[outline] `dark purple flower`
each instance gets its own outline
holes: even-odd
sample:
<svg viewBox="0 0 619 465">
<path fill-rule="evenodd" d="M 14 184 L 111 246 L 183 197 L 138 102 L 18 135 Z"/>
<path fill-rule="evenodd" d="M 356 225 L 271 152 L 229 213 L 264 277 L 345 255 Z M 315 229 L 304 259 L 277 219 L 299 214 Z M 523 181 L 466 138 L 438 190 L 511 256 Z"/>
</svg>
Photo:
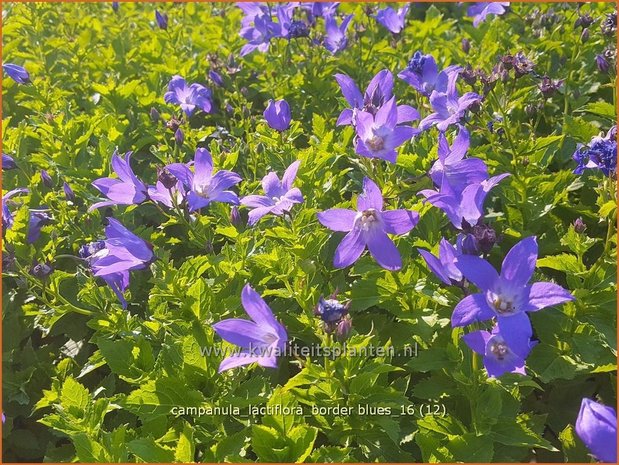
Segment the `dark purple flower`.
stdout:
<svg viewBox="0 0 619 465">
<path fill-rule="evenodd" d="M 16 82 L 20 84 L 26 84 L 30 82 L 30 77 L 28 72 L 21 66 L 14 64 L 10 63 L 6 63 L 2 65 L 5 73 Z"/>
<path fill-rule="evenodd" d="M 53 186 L 53 180 L 47 171 L 47 170 L 42 169 L 40 172 L 40 177 L 42 182 L 45 187 L 52 188 Z"/>
<path fill-rule="evenodd" d="M 213 325 L 213 329 L 222 339 L 241 348 L 241 351 L 225 358 L 221 363 L 218 372 L 222 372 L 229 369 L 253 363 L 257 363 L 261 366 L 269 368 L 277 368 L 277 357 L 283 354 L 288 340 L 288 335 L 283 325 L 276 320 L 270 308 L 257 292 L 253 290 L 248 283 L 243 289 L 241 296 L 241 301 L 244 309 L 252 321 L 235 318 L 224 320 Z"/>
<path fill-rule="evenodd" d="M 439 251 L 438 258 L 426 250 L 418 249 L 419 252 L 424 259 L 428 267 L 441 281 L 447 285 L 452 285 L 462 282 L 463 278 L 462 274 L 455 264 L 455 260 L 460 253 L 445 239 L 443 237 L 439 245 Z"/>
<path fill-rule="evenodd" d="M 117 13 L 119 10 L 119 2 L 112 2 L 111 5 L 114 12 Z"/>
<path fill-rule="evenodd" d="M 336 74 L 335 78 L 339 85 L 343 95 L 351 107 L 342 111 L 337 121 L 336 125 L 352 125 L 356 124 L 355 115 L 357 111 L 362 110 L 371 114 L 375 115 L 379 109 L 393 97 L 393 76 L 391 72 L 385 69 L 376 74 L 368 86 L 363 96 L 356 84 L 349 76 L 342 74 Z M 406 105 L 397 105 L 397 124 L 413 121 L 419 119 L 419 113 L 413 107 Z"/>
<path fill-rule="evenodd" d="M 212 202 L 223 202 L 238 205 L 239 201 L 237 194 L 227 189 L 239 183 L 243 179 L 236 173 L 225 170 L 220 170 L 213 174 L 213 161 L 210 152 L 205 148 L 198 148 L 195 153 L 194 160 L 194 173 L 185 165 L 186 170 L 184 174 L 177 172 L 182 170 L 181 166 L 174 166 L 170 165 L 166 167 L 180 179 L 186 181 L 187 195 L 187 202 L 190 212 L 192 212 L 208 206 Z"/>
<path fill-rule="evenodd" d="M 601 134 L 593 138 L 587 147 L 580 145 L 571 157 L 579 164 L 573 172 L 576 174 L 582 174 L 585 169 L 599 169 L 607 176 L 612 176 L 616 174 L 617 166 L 617 152 L 616 125 L 610 129 L 604 138 Z"/>
<path fill-rule="evenodd" d="M 155 10 L 155 16 L 156 22 L 159 28 L 163 30 L 167 30 L 168 26 L 168 15 L 165 13 L 161 13 L 157 10 Z"/>
<path fill-rule="evenodd" d="M 148 192 L 149 198 L 154 201 L 161 203 L 170 208 L 181 205 L 186 199 L 187 189 L 191 189 L 193 174 L 187 165 L 179 163 L 174 163 L 163 168 L 159 174 L 157 182 L 155 186 L 148 186 Z"/>
<path fill-rule="evenodd" d="M 579 13 L 579 17 L 577 19 L 574 24 L 574 28 L 580 27 L 584 29 L 588 28 L 595 21 L 592 16 L 588 13 L 583 14 L 585 15 Z"/>
<path fill-rule="evenodd" d="M 297 5 L 293 3 L 281 3 L 275 8 L 275 13 L 279 22 L 279 34 L 276 35 L 285 39 L 297 39 L 300 37 L 309 37 L 309 25 L 305 22 L 298 19 L 294 19 L 294 11 Z"/>
<path fill-rule="evenodd" d="M 474 322 L 496 318 L 499 330 L 507 345 L 513 348 L 520 347 L 530 339 L 532 334 L 532 327 L 526 312 L 532 312 L 573 300 L 573 296 L 559 285 L 549 282 L 537 282 L 530 285 L 529 282 L 534 272 L 538 255 L 538 247 L 535 237 L 528 237 L 516 244 L 508 253 L 503 262 L 500 276 L 487 261 L 472 255 L 460 255 L 456 261 L 456 265 L 466 279 L 478 287 L 481 292 L 467 296 L 455 306 L 452 316 L 452 327 L 465 326 Z"/>
<path fill-rule="evenodd" d="M 565 80 L 553 80 L 547 76 L 543 76 L 541 81 L 538 87 L 543 96 L 547 98 L 551 97 L 563 84 Z"/>
<path fill-rule="evenodd" d="M 136 176 L 130 166 L 131 151 L 126 153 L 124 160 L 115 151 L 112 157 L 112 167 L 118 178 L 101 178 L 96 180 L 91 184 L 110 200 L 94 203 L 87 211 L 91 211 L 105 206 L 116 205 L 128 205 L 139 204 L 147 200 L 148 196 L 147 186 L 140 180 Z"/>
<path fill-rule="evenodd" d="M 63 182 L 63 189 L 66 201 L 75 202 L 76 197 L 72 189 L 68 183 L 67 182 Z"/>
<path fill-rule="evenodd" d="M 18 188 L 7 192 L 2 197 L 2 222 L 3 230 L 7 230 L 11 228 L 14 222 L 13 216 L 8 206 L 8 200 L 13 196 L 19 194 L 26 194 L 30 191 L 26 188 Z"/>
<path fill-rule="evenodd" d="M 327 16 L 325 19 L 325 28 L 326 34 L 324 38 L 324 47 L 333 54 L 335 54 L 347 48 L 348 40 L 346 36 L 346 31 L 353 16 L 352 14 L 345 17 L 340 25 L 338 26 L 336 18 L 333 16 Z"/>
<path fill-rule="evenodd" d="M 35 262 L 31 268 L 30 271 L 31 274 L 38 279 L 44 280 L 53 272 L 53 268 L 47 263 L 41 263 Z"/>
<path fill-rule="evenodd" d="M 419 219 L 418 213 L 414 211 L 402 210 L 383 211 L 383 199 L 380 189 L 373 181 L 366 177 L 363 182 L 364 192 L 357 199 L 357 211 L 338 208 L 317 213 L 318 219 L 322 225 L 334 231 L 347 233 L 340 243 L 336 250 L 333 263 L 336 268 L 344 268 L 353 264 L 361 255 L 367 246 L 373 258 L 384 268 L 390 270 L 397 270 L 401 268 L 402 264 L 400 253 L 388 234 L 398 235 L 405 234 L 415 227 Z"/>
<path fill-rule="evenodd" d="M 397 148 L 417 134 L 420 131 L 408 126 L 397 126 L 398 120 L 398 114 L 394 96 L 380 108 L 379 108 L 375 115 L 365 111 L 358 111 L 356 114 L 356 134 L 355 151 L 360 155 L 371 158 L 380 158 L 395 164 L 397 157 Z"/>
<path fill-rule="evenodd" d="M 191 116 L 197 107 L 206 113 L 210 113 L 213 107 L 211 91 L 203 85 L 196 83 L 188 85 L 185 79 L 178 75 L 174 75 L 168 85 L 168 92 L 165 93 L 164 98 L 166 103 L 179 105 L 184 113 L 189 117 Z"/>
<path fill-rule="evenodd" d="M 458 66 L 450 66 L 439 73 L 435 59 L 431 54 L 423 55 L 421 51 L 416 51 L 408 64 L 407 68 L 399 73 L 398 77 L 406 82 L 424 95 L 429 97 L 434 89 L 438 92 L 446 92 L 449 80 L 449 76 L 453 73 L 458 74 L 462 68 Z"/>
<path fill-rule="evenodd" d="M 575 427 L 576 433 L 598 461 L 604 462 L 617 463 L 617 414 L 614 408 L 603 405 L 587 398 L 583 398 L 578 416 L 575 423 Z"/>
<path fill-rule="evenodd" d="M 290 127 L 291 119 L 291 111 L 288 103 L 283 99 L 276 101 L 270 98 L 267 107 L 263 113 L 267 123 L 271 128 L 281 132 L 286 130 Z"/>
<path fill-rule="evenodd" d="M 2 153 L 2 170 L 9 170 L 16 169 L 17 165 L 12 157 L 6 154 Z"/>
<path fill-rule="evenodd" d="M 498 377 L 506 373 L 515 373 L 525 375 L 525 359 L 529 355 L 531 348 L 536 344 L 527 339 L 519 340 L 517 344 L 508 344 L 500 332 L 496 325 L 491 332 L 483 330 L 471 332 L 463 336 L 465 343 L 475 352 L 483 356 L 483 362 L 489 377 Z"/>
<path fill-rule="evenodd" d="M 479 24 L 484 21 L 489 14 L 500 15 L 505 14 L 506 8 L 510 6 L 510 2 L 479 2 L 475 3 L 468 7 L 467 16 L 473 17 L 473 23 L 474 27 L 478 27 Z"/>
<path fill-rule="evenodd" d="M 500 175 L 494 176 L 479 183 L 471 184 L 466 187 L 460 192 L 451 187 L 448 183 L 443 181 L 441 185 L 440 191 L 430 190 L 423 190 L 418 193 L 425 197 L 428 202 L 444 211 L 456 229 L 463 229 L 464 221 L 469 225 L 476 225 L 484 217 L 484 204 L 487 194 L 503 179 L 510 175 L 507 173 Z"/>
<path fill-rule="evenodd" d="M 518 78 L 533 72 L 535 64 L 521 51 L 515 55 L 507 54 L 501 57 L 500 58 L 499 70 L 501 73 L 501 78 L 505 83 L 509 78 L 508 70 L 514 69 L 515 77 Z"/>
<path fill-rule="evenodd" d="M 289 40 L 295 38 L 305 37 L 309 36 L 309 26 L 303 21 L 296 19 L 294 19 L 293 14 L 296 7 L 295 3 L 281 3 L 276 8 L 276 13 L 279 24 L 279 37 L 281 37 Z"/>
<path fill-rule="evenodd" d="M 217 72 L 213 70 L 209 70 L 208 75 L 212 82 L 216 85 L 220 87 L 224 87 L 224 82 L 222 76 Z"/>
<path fill-rule="evenodd" d="M 48 209 L 31 209 L 30 212 L 28 229 L 27 238 L 27 242 L 30 244 L 34 243 L 40 236 L 42 227 L 51 223 L 52 219 Z"/>
<path fill-rule="evenodd" d="M 607 35 L 611 35 L 615 33 L 617 29 L 617 15 L 616 10 L 615 12 L 607 14 L 605 19 L 601 23 L 601 30 L 603 34 Z"/>
<path fill-rule="evenodd" d="M 177 185 L 178 179 L 174 174 L 164 167 L 163 169 L 159 171 L 158 177 L 158 181 L 167 189 L 171 189 Z"/>
<path fill-rule="evenodd" d="M 338 323 L 344 316 L 348 314 L 348 305 L 343 304 L 334 298 L 325 299 L 321 296 L 318 303 L 314 311 L 315 315 L 321 318 L 326 323 Z"/>
<path fill-rule="evenodd" d="M 301 191 L 297 188 L 292 186 L 301 162 L 297 160 L 290 165 L 283 174 L 281 181 L 275 172 L 271 172 L 264 177 L 262 181 L 262 186 L 266 195 L 250 195 L 241 199 L 241 204 L 253 209 L 249 213 L 248 223 L 251 227 L 258 222 L 263 216 L 270 213 L 279 216 L 290 211 L 294 204 L 302 203 L 304 200 Z"/>
<path fill-rule="evenodd" d="M 378 11 L 375 18 L 376 20 L 393 34 L 397 34 L 401 32 L 405 25 L 406 18 L 409 8 L 409 3 L 396 11 L 391 6 Z"/>
<path fill-rule="evenodd" d="M 462 253 L 470 255 L 478 255 L 489 252 L 497 241 L 496 231 L 490 226 L 484 223 L 480 219 L 478 223 L 471 226 L 465 221 L 463 221 L 463 233 L 458 234 L 457 239 L 457 248 Z"/>
<path fill-rule="evenodd" d="M 454 72 L 449 74 L 447 88 L 446 92 L 437 92 L 435 89 L 430 96 L 430 102 L 435 113 L 433 113 L 422 120 L 419 125 L 420 130 L 425 130 L 435 124 L 439 131 L 443 132 L 451 125 L 459 123 L 471 106 L 481 103 L 482 97 L 475 92 L 469 92 L 459 96 L 456 86 L 456 82 L 459 74 Z"/>
<path fill-rule="evenodd" d="M 443 132 L 439 134 L 438 154 L 439 158 L 433 165 L 428 173 L 436 186 L 440 188 L 444 182 L 448 183 L 454 193 L 459 194 L 469 185 L 480 183 L 489 177 L 485 163 L 481 160 L 476 158 L 464 158 L 469 147 L 470 143 L 470 137 L 468 132 L 465 127 L 460 127 L 458 134 L 455 138 L 451 148 Z"/>
<path fill-rule="evenodd" d="M 123 295 L 129 284 L 129 272 L 133 270 L 145 269 L 153 261 L 154 257 L 152 250 L 152 246 L 134 234 L 126 228 L 117 220 L 113 218 L 108 218 L 109 223 L 105 230 L 106 240 L 89 244 L 81 247 L 79 253 L 80 257 L 86 259 L 95 277 L 100 277 L 110 286 L 122 303 L 123 308 L 127 307 L 127 303 Z"/>
</svg>

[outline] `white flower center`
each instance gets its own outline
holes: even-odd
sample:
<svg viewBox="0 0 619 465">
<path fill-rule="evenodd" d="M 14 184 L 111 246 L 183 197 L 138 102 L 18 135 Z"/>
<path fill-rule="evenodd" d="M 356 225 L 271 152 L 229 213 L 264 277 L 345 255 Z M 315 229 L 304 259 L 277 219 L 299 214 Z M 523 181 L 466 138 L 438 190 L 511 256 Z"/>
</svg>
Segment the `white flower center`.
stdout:
<svg viewBox="0 0 619 465">
<path fill-rule="evenodd" d="M 373 137 L 369 139 L 365 142 L 368 148 L 373 151 L 379 151 L 383 149 L 384 149 L 385 145 L 384 139 L 380 136 L 378 135 L 374 135 Z"/>
<path fill-rule="evenodd" d="M 492 300 L 492 304 L 498 314 L 503 315 L 511 314 L 515 313 L 516 309 L 513 300 L 505 296 L 495 295 Z"/>
<path fill-rule="evenodd" d="M 203 184 L 196 186 L 195 191 L 195 193 L 204 198 L 208 198 L 210 194 L 211 188 L 210 184 Z"/>
<path fill-rule="evenodd" d="M 509 350 L 508 346 L 503 342 L 496 341 L 491 343 L 490 350 L 493 355 L 499 360 L 503 360 L 507 354 L 508 354 Z"/>
<path fill-rule="evenodd" d="M 357 214 L 355 221 L 355 226 L 364 231 L 368 231 L 373 228 L 377 227 L 380 223 L 380 219 L 377 210 L 373 209 L 367 209 Z"/>
</svg>

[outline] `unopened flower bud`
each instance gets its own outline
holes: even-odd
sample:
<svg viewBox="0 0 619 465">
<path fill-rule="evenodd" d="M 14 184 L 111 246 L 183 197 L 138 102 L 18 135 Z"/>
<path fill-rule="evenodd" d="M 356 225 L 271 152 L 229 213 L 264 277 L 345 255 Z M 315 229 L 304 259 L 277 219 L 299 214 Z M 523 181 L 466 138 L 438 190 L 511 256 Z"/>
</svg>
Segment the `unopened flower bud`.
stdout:
<svg viewBox="0 0 619 465">
<path fill-rule="evenodd" d="M 606 59 L 603 54 L 600 54 L 596 55 L 596 63 L 598 70 L 602 73 L 608 73 L 610 68 L 609 62 Z"/>
<path fill-rule="evenodd" d="M 182 129 L 179 127 L 176 131 L 174 137 L 177 145 L 181 146 L 183 143 L 185 138 Z"/>
<path fill-rule="evenodd" d="M 232 207 L 230 215 L 230 221 L 233 226 L 237 227 L 242 226 L 242 219 L 238 208 L 236 205 Z"/>
<path fill-rule="evenodd" d="M 581 34 L 580 38 L 582 43 L 586 43 L 589 39 L 590 35 L 589 30 L 588 28 L 584 28 Z"/>
<path fill-rule="evenodd" d="M 461 42 L 461 46 L 464 53 L 468 54 L 470 50 L 470 42 L 467 38 L 463 38 Z"/>
<path fill-rule="evenodd" d="M 51 177 L 47 171 L 43 169 L 43 170 L 40 171 L 40 175 L 42 182 L 46 187 L 51 188 L 53 187 L 53 181 Z"/>
<path fill-rule="evenodd" d="M 352 318 L 348 315 L 341 319 L 337 325 L 335 333 L 338 340 L 343 341 L 347 339 L 352 329 Z"/>
<path fill-rule="evenodd" d="M 575 220 L 573 224 L 574 230 L 575 232 L 580 234 L 584 233 L 587 227 L 585 223 L 583 221 L 581 217 L 580 217 Z"/>
<path fill-rule="evenodd" d="M 150 116 L 151 122 L 152 120 L 155 124 L 156 123 L 160 120 L 160 112 L 154 107 L 152 107 L 149 114 Z"/>
<path fill-rule="evenodd" d="M 457 242 L 461 253 L 468 255 L 479 255 L 480 253 L 477 242 L 473 234 L 469 233 L 462 233 L 458 235 Z"/>
<path fill-rule="evenodd" d="M 76 197 L 73 191 L 70 186 L 67 182 L 63 182 L 63 189 L 65 196 L 66 201 L 74 202 Z"/>
<path fill-rule="evenodd" d="M 223 79 L 220 74 L 213 70 L 208 71 L 208 75 L 212 82 L 219 87 L 223 87 L 224 83 Z"/>
<path fill-rule="evenodd" d="M 168 27 L 168 15 L 165 13 L 161 13 L 157 10 L 155 10 L 155 16 L 156 22 L 159 28 L 165 31 Z"/>
</svg>

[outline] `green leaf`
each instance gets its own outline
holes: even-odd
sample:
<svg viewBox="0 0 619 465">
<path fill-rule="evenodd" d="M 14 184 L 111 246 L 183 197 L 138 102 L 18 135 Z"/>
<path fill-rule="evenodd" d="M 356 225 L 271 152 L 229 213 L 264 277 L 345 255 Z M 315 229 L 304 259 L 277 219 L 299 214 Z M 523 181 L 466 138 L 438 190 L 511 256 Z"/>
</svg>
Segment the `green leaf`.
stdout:
<svg viewBox="0 0 619 465">
<path fill-rule="evenodd" d="M 183 430 L 180 435 L 177 445 L 175 453 L 175 460 L 179 462 L 186 463 L 193 462 L 195 459 L 195 444 L 193 436 L 193 428 L 189 424 L 185 423 L 183 426 Z"/>
<path fill-rule="evenodd" d="M 80 433 L 70 437 L 73 443 L 75 448 L 78 461 L 84 463 L 93 463 L 110 462 L 110 459 L 106 453 L 105 449 L 98 443 L 90 438 L 84 433 Z"/>
<path fill-rule="evenodd" d="M 557 450 L 551 443 L 539 436 L 524 424 L 516 421 L 510 422 L 505 417 L 494 426 L 488 437 L 504 445 L 526 447 L 530 448 L 537 447 L 553 451 Z"/>
<path fill-rule="evenodd" d="M 585 271 L 584 265 L 579 262 L 577 257 L 573 255 L 564 253 L 557 255 L 545 257 L 537 260 L 537 267 L 542 267 L 549 268 L 568 273 L 580 273 Z"/>
<path fill-rule="evenodd" d="M 489 463 L 493 461 L 494 450 L 492 442 L 488 440 L 488 436 L 476 436 L 472 433 L 467 433 L 449 441 L 446 447 L 452 455 L 454 462 L 466 462 Z"/>
<path fill-rule="evenodd" d="M 616 115 L 617 115 L 615 107 L 611 104 L 605 101 L 599 101 L 590 103 L 585 106 L 582 111 L 594 114 L 595 115 L 603 117 L 612 122 L 616 121 Z"/>
<path fill-rule="evenodd" d="M 309 426 L 301 425 L 302 426 L 297 426 L 291 430 L 288 437 L 292 443 L 291 454 L 288 461 L 298 463 L 304 462 L 307 457 L 311 454 L 317 434 L 317 429 Z"/>
<path fill-rule="evenodd" d="M 169 463 L 173 462 L 175 458 L 174 451 L 158 444 L 151 438 L 138 438 L 128 443 L 127 446 L 128 450 L 141 460 L 148 463 Z"/>
<path fill-rule="evenodd" d="M 182 379 L 162 378 L 157 380 L 148 382 L 140 388 L 131 392 L 122 403 L 124 407 L 139 416 L 148 416 L 169 415 L 173 413 L 172 408 L 179 408 L 198 407 L 204 404 L 204 399 L 201 393 L 186 386 Z"/>
<path fill-rule="evenodd" d="M 70 414 L 77 418 L 83 418 L 85 411 L 91 400 L 90 394 L 84 386 L 71 377 L 67 378 L 63 384 L 60 397 L 60 402 L 63 408 Z"/>
<path fill-rule="evenodd" d="M 259 460 L 263 462 L 283 462 L 289 456 L 289 448 L 286 444 L 282 444 L 281 437 L 275 429 L 262 425 L 254 425 L 251 426 L 252 431 L 251 442 L 252 448 L 258 457 Z"/>
<path fill-rule="evenodd" d="M 562 450 L 564 454 L 566 462 L 575 462 L 586 463 L 590 461 L 590 457 L 589 452 L 580 439 L 576 437 L 574 429 L 572 425 L 568 424 L 563 431 L 559 432 L 559 439 L 562 445 Z"/>
</svg>

